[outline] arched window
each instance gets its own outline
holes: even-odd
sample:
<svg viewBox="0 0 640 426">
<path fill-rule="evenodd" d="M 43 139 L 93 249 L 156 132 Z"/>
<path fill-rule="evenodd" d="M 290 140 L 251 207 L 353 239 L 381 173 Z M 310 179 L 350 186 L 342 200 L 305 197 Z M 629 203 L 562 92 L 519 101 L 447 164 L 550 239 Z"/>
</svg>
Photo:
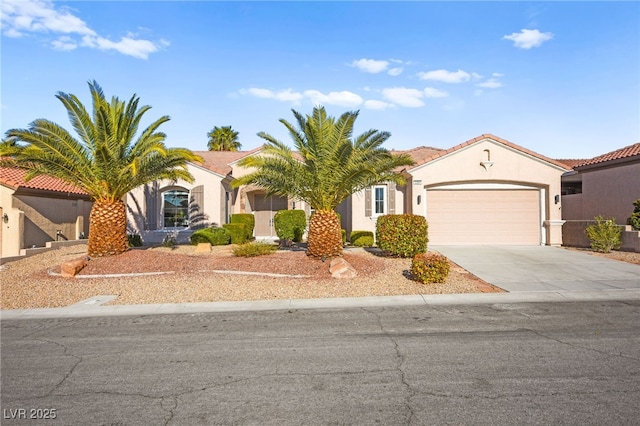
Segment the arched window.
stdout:
<svg viewBox="0 0 640 426">
<path fill-rule="evenodd" d="M 189 191 L 182 189 L 173 189 L 162 192 L 163 206 L 162 210 L 163 218 L 163 228 L 181 228 L 188 227 L 189 223 Z"/>
</svg>

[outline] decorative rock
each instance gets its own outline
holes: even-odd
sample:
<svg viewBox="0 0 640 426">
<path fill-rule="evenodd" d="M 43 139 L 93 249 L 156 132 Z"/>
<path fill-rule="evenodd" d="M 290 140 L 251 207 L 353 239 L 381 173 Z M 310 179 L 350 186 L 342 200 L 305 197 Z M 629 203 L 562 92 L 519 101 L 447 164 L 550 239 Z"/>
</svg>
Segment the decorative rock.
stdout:
<svg viewBox="0 0 640 426">
<path fill-rule="evenodd" d="M 207 243 L 198 243 L 195 250 L 195 253 L 207 253 L 211 252 L 211 247 L 212 249 L 211 243 Z"/>
<path fill-rule="evenodd" d="M 357 274 L 356 270 L 344 259 L 340 257 L 336 257 L 330 262 L 330 266 L 329 270 L 331 273 L 333 278 L 343 279 L 354 278 Z"/>
<path fill-rule="evenodd" d="M 74 277 L 87 265 L 87 261 L 83 258 L 84 259 L 79 259 L 71 261 L 66 262 L 61 265 L 61 277 Z"/>
</svg>

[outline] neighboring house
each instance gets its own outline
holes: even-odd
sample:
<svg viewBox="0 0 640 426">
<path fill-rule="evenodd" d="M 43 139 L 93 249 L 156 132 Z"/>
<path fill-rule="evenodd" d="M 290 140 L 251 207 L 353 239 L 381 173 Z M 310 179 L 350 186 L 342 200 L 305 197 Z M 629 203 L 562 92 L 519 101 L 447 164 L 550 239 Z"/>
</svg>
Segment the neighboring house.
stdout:
<svg viewBox="0 0 640 426">
<path fill-rule="evenodd" d="M 589 243 L 584 233 L 585 228 L 596 216 L 601 215 L 607 218 L 614 218 L 617 224 L 624 225 L 634 209 L 633 202 L 640 198 L 640 142 L 587 160 L 559 160 L 574 168 L 562 176 L 562 201 L 563 207 L 562 218 L 568 222 L 563 229 L 565 244 L 574 246 L 588 247 Z M 624 232 L 623 237 L 623 249 L 640 251 L 640 243 L 637 232 Z"/>
<path fill-rule="evenodd" d="M 492 135 L 483 135 L 447 150 L 420 147 L 405 151 L 414 158 L 417 164 L 401 171 L 407 178 L 406 186 L 383 184 L 377 185 L 355 194 L 336 208 L 341 215 L 342 225 L 348 232 L 355 230 L 375 230 L 376 219 L 381 215 L 411 213 L 425 216 L 429 224 L 429 244 L 471 244 L 558 245 L 562 243 L 560 200 L 560 178 L 570 167 Z M 127 198 L 130 232 L 139 232 L 147 244 L 161 242 L 168 234 L 180 241 L 187 241 L 192 230 L 200 227 L 227 223 L 232 213 L 255 213 L 255 237 L 274 237 L 273 216 L 276 211 L 284 209 L 303 209 L 309 214 L 309 206 L 299 201 L 282 197 L 267 197 L 262 189 L 253 186 L 232 188 L 231 181 L 249 172 L 236 164 L 242 157 L 259 154 L 262 147 L 251 151 L 231 152 L 196 152 L 204 158 L 204 164 L 187 166 L 195 179 L 194 184 L 163 182 L 155 182 L 132 191 Z"/>
<path fill-rule="evenodd" d="M 573 169 L 562 176 L 563 212 L 563 220 L 591 220 L 598 215 L 615 218 L 618 224 L 625 224 L 633 209 L 633 202 L 640 198 L 640 142 L 587 160 L 575 160 L 571 165 Z M 558 160 L 564 162 L 568 160 Z"/>
<path fill-rule="evenodd" d="M 51 241 L 64 241 L 81 239 L 88 235 L 89 215 L 92 205 L 90 198 L 83 190 L 50 176 L 37 176 L 26 183 L 24 170 L 2 167 L 0 173 L 0 257 L 7 258 L 21 255 L 21 251 L 34 247 L 43 247 Z"/>
</svg>

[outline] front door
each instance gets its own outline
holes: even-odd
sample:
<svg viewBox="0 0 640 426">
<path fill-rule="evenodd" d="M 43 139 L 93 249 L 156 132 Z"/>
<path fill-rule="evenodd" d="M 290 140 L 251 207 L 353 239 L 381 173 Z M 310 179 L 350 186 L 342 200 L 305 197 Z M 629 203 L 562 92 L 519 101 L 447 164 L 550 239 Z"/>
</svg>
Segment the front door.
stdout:
<svg viewBox="0 0 640 426">
<path fill-rule="evenodd" d="M 287 210 L 288 204 L 286 197 L 274 196 L 267 197 L 265 194 L 255 194 L 254 196 L 253 211 L 255 219 L 255 237 L 275 237 L 276 235 L 273 224 L 273 218 L 276 212 L 280 210 Z"/>
</svg>

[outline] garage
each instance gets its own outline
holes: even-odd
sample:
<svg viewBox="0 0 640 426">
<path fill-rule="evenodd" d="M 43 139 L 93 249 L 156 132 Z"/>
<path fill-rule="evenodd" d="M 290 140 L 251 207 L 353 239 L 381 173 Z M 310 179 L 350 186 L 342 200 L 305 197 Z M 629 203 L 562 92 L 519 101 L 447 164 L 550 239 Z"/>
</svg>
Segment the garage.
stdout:
<svg viewBox="0 0 640 426">
<path fill-rule="evenodd" d="M 537 245 L 541 244 L 540 191 L 535 188 L 525 189 L 427 189 L 426 215 L 428 223 L 429 244 L 438 245 Z"/>
</svg>

